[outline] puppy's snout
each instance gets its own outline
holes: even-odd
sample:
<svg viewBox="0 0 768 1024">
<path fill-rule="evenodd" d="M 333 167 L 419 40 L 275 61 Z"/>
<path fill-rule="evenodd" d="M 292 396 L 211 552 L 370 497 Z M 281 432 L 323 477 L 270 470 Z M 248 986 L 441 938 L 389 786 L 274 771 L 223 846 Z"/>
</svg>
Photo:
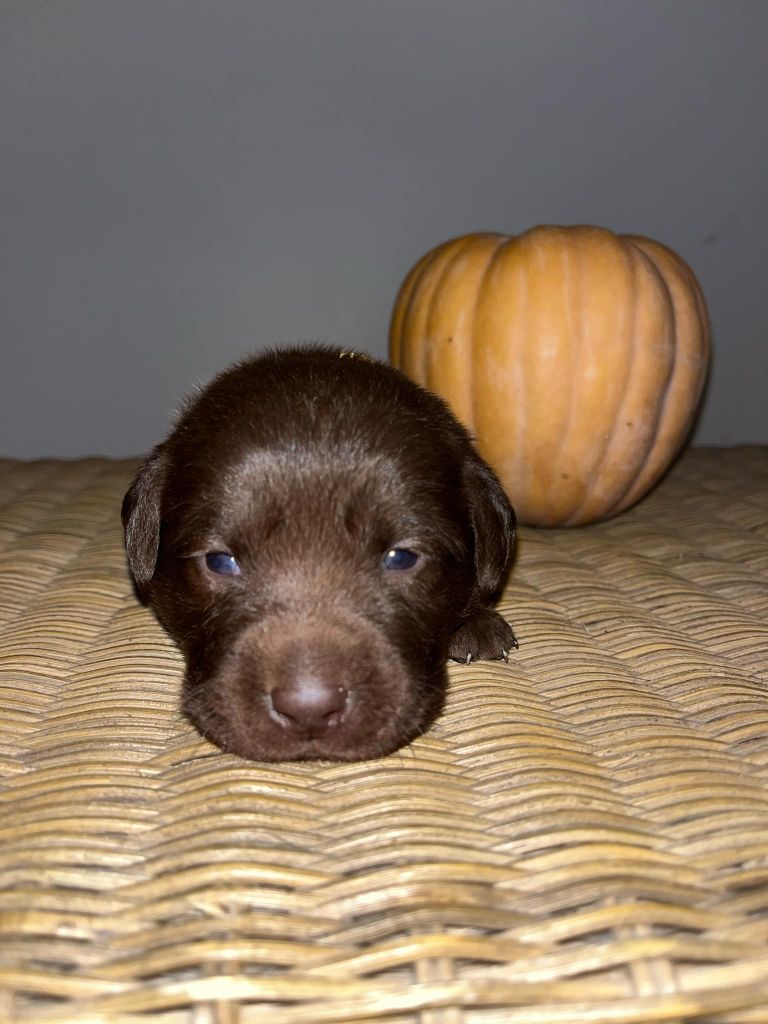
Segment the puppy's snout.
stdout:
<svg viewBox="0 0 768 1024">
<path fill-rule="evenodd" d="M 301 675 L 295 679 L 274 689 L 267 698 L 270 715 L 283 726 L 301 734 L 320 735 L 339 724 L 343 717 L 348 701 L 348 692 L 345 687 L 314 675 Z"/>
</svg>

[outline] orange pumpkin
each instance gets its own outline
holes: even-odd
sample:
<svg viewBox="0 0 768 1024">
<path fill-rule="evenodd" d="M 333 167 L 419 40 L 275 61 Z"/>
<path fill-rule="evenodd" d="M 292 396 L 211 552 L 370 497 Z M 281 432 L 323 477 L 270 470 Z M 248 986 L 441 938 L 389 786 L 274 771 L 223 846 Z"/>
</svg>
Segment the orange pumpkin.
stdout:
<svg viewBox="0 0 768 1024">
<path fill-rule="evenodd" d="M 664 472 L 684 442 L 701 395 L 709 361 L 709 325 L 703 296 L 692 271 L 678 255 L 656 241 L 589 226 L 538 226 L 515 238 L 497 234 L 472 234 L 447 242 L 426 254 L 407 275 L 395 303 L 390 332 L 390 359 L 413 379 L 444 397 L 476 438 L 478 448 L 500 477 L 522 521 L 539 525 L 576 525 L 615 515 L 641 498 Z"/>
</svg>

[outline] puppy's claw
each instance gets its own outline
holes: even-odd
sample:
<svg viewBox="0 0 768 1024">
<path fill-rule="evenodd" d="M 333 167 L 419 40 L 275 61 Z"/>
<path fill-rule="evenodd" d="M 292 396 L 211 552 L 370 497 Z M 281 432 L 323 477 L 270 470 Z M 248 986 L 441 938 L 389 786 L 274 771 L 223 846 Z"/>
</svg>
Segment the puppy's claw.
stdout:
<svg viewBox="0 0 768 1024">
<path fill-rule="evenodd" d="M 510 650 L 517 647 L 517 642 L 510 626 L 499 614 L 492 609 L 481 607 L 458 627 L 449 639 L 447 654 L 448 659 L 467 665 L 479 660 L 508 660 Z"/>
</svg>

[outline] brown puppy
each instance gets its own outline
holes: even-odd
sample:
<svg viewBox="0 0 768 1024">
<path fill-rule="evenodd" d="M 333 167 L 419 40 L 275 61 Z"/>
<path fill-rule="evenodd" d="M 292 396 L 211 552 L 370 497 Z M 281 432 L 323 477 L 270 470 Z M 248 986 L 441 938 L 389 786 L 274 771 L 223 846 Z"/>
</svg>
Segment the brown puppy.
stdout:
<svg viewBox="0 0 768 1024">
<path fill-rule="evenodd" d="M 503 658 L 516 643 L 511 627 L 489 606 L 501 583 L 514 540 L 514 513 L 499 483 L 443 401 L 385 364 L 329 348 L 309 347 L 264 354 L 229 368 L 187 404 L 171 436 L 148 456 L 122 503 L 128 563 L 139 592 L 183 651 L 186 661 L 182 708 L 200 732 L 223 749 L 256 760 L 360 760 L 386 755 L 421 734 L 441 711 L 445 692 L 445 659 Z"/>
</svg>

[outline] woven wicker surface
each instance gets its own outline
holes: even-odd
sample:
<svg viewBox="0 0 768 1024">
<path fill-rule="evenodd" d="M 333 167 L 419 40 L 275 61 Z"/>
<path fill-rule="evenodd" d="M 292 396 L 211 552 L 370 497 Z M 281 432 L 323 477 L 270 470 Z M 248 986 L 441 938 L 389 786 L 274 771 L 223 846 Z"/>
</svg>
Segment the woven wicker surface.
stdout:
<svg viewBox="0 0 768 1024">
<path fill-rule="evenodd" d="M 181 660 L 146 610 L 134 603 L 124 565 L 117 510 L 132 464 L 100 461 L 0 463 L 0 764 L 4 778 L 0 824 L 0 870 L 4 887 L 0 919 L 0 1021 L 161 1021 L 170 1024 L 242 1024 L 523 1022 L 533 1024 L 768 1021 L 768 449 L 694 451 L 645 503 L 608 524 L 568 532 L 523 530 L 515 572 L 501 606 L 522 643 L 509 662 L 452 667 L 448 711 L 431 733 L 412 747 L 378 762 L 354 765 L 257 765 L 223 755 L 199 738 L 176 710 Z"/>
</svg>

